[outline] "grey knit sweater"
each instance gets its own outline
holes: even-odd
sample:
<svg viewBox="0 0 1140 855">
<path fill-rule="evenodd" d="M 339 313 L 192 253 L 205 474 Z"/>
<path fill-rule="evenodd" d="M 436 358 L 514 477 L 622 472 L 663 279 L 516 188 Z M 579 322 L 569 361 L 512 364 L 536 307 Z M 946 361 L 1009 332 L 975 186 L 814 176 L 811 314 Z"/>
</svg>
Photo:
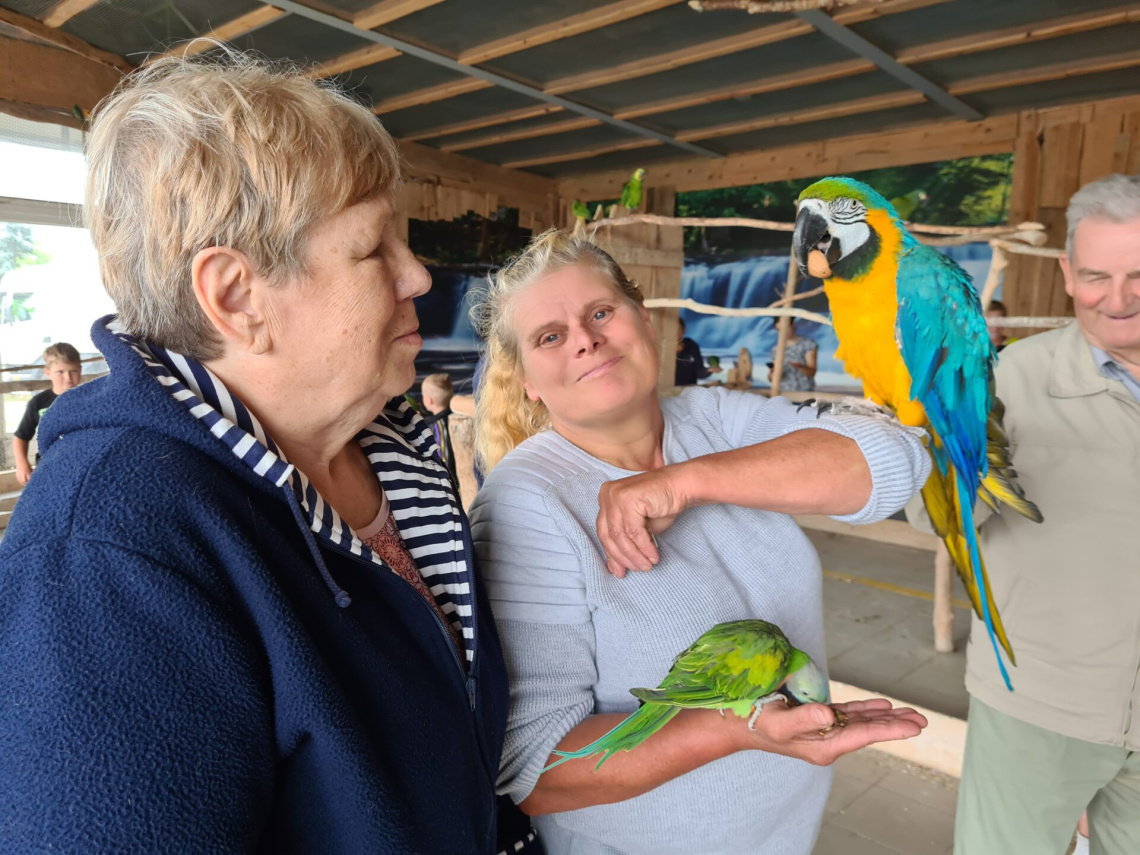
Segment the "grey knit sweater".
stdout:
<svg viewBox="0 0 1140 855">
<path fill-rule="evenodd" d="M 652 570 L 617 579 L 606 572 L 595 528 L 601 483 L 634 474 L 597 460 L 550 430 L 526 440 L 490 473 L 471 510 L 473 537 L 505 650 L 513 688 L 499 787 L 519 803 L 531 792 L 552 749 L 574 727 L 593 713 L 632 712 L 639 706 L 629 688 L 658 686 L 677 654 L 715 623 L 753 617 L 776 621 L 794 643 L 825 667 L 820 564 L 811 543 L 788 515 L 724 505 L 699 506 L 683 513 L 658 539 L 662 561 Z M 534 818 L 550 855 L 765 853 L 769 855 L 807 855 L 814 844 L 830 783 L 830 770 L 755 750 L 723 758 L 627 801 Z M 698 387 L 661 403 L 665 418 L 664 457 L 666 464 L 757 443 L 805 428 L 831 430 L 856 440 L 871 466 L 874 490 L 865 508 L 840 520 L 860 524 L 883 519 L 898 509 L 919 489 L 930 471 L 922 441 L 877 418 L 817 417 L 814 407 L 799 411 L 785 399 Z"/>
</svg>

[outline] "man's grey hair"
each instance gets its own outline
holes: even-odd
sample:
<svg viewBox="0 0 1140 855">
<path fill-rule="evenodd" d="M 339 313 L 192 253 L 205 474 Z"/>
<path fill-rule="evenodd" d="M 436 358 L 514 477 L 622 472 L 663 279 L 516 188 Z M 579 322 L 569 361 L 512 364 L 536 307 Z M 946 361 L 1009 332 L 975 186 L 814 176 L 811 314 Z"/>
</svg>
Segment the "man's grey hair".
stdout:
<svg viewBox="0 0 1140 855">
<path fill-rule="evenodd" d="M 1140 219 L 1140 175 L 1113 174 L 1085 185 L 1071 197 L 1067 210 L 1067 229 L 1066 254 L 1072 259 L 1074 237 L 1078 224 L 1085 218 L 1106 219 L 1116 223 L 1123 223 Z"/>
</svg>

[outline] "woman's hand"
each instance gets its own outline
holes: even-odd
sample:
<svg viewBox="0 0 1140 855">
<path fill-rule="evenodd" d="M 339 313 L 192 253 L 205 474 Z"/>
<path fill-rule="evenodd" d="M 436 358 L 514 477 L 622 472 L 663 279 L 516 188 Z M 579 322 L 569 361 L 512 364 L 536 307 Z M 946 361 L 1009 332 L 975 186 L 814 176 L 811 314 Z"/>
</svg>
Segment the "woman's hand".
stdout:
<svg viewBox="0 0 1140 855">
<path fill-rule="evenodd" d="M 620 578 L 629 570 L 648 571 L 658 562 L 660 557 L 653 535 L 666 529 L 689 503 L 682 489 L 681 472 L 686 464 L 676 464 L 603 484 L 599 497 L 599 512 L 596 524 L 609 572 Z"/>
<path fill-rule="evenodd" d="M 759 749 L 803 760 L 816 765 L 829 765 L 843 755 L 875 743 L 910 738 L 918 735 L 928 723 L 925 717 L 911 708 L 894 708 L 887 699 L 876 698 L 830 705 L 812 704 L 790 707 L 778 701 L 766 704 L 757 718 L 754 731 L 749 731 L 746 724 L 742 724 L 736 735 L 739 749 Z M 845 726 L 837 726 L 835 711 L 843 713 L 846 718 Z"/>
</svg>

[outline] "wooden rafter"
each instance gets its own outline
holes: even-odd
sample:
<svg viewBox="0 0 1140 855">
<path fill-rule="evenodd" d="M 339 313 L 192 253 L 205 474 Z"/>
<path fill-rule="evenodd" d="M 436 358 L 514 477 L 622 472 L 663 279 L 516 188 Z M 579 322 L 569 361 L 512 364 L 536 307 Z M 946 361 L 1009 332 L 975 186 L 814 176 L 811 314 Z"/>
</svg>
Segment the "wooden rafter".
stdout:
<svg viewBox="0 0 1140 855">
<path fill-rule="evenodd" d="M 875 132 L 729 155 L 717 161 L 695 158 L 655 161 L 647 174 L 647 186 L 674 185 L 678 192 L 755 184 L 797 178 L 850 173 L 877 168 L 1012 151 L 1017 131 L 1018 115 L 1012 113 L 975 122 L 946 119 L 905 129 Z M 629 169 L 622 168 L 578 175 L 559 180 L 558 191 L 562 198 L 601 199 L 616 197 L 629 177 Z"/>
<path fill-rule="evenodd" d="M 42 21 L 49 27 L 57 28 L 79 14 L 94 6 L 100 0 L 60 0 L 48 12 Z"/>
<path fill-rule="evenodd" d="M 926 100 L 922 94 L 911 90 L 840 102 L 794 113 L 788 113 L 691 130 L 677 134 L 677 139 L 688 140 L 707 139 L 769 128 L 810 122 L 918 104 Z"/>
<path fill-rule="evenodd" d="M 616 111 L 617 118 L 629 118 L 660 113 L 710 103 L 840 79 L 873 70 L 875 66 L 867 60 L 854 59 L 761 79 L 751 84 L 728 86 L 684 96 L 642 104 Z"/>
<path fill-rule="evenodd" d="M 634 139 L 627 142 L 594 147 L 590 149 L 564 154 L 549 155 L 520 160 L 502 164 L 504 168 L 520 169 L 538 165 L 584 159 L 598 155 L 659 145 L 662 144 L 655 139 Z"/>
<path fill-rule="evenodd" d="M 6 24 L 25 34 L 41 41 L 98 63 L 115 69 L 124 74 L 133 70 L 133 66 L 123 58 L 95 47 L 86 42 L 69 34 L 48 26 L 42 22 L 0 6 L 0 23 Z"/>
<path fill-rule="evenodd" d="M 413 106 L 417 106 L 488 88 L 494 84 L 477 78 L 461 78 L 458 79 L 383 100 L 373 106 L 372 111 L 377 114 L 387 113 Z"/>
<path fill-rule="evenodd" d="M 562 94 L 653 74 L 808 34 L 815 31 L 810 25 L 798 19 L 767 26 L 667 53 L 551 81 L 543 90 L 552 94 Z M 846 9 L 833 15 L 834 20 L 846 26 L 888 15 L 895 14 L 944 3 L 950 0 L 889 0 L 879 5 Z"/>
<path fill-rule="evenodd" d="M 922 94 L 911 90 L 907 90 L 824 106 L 803 111 L 729 123 L 711 127 L 694 129 L 677 133 L 676 138 L 683 141 L 702 140 L 765 129 L 879 111 L 921 103 L 926 100 Z M 1060 62 L 1042 66 L 969 78 L 948 86 L 947 91 L 954 95 L 964 95 L 1045 82 L 1055 80 L 1140 66 L 1140 49 L 1106 56 L 1089 57 L 1083 60 Z M 576 152 L 565 159 L 581 159 Z"/>
<path fill-rule="evenodd" d="M 401 55 L 400 51 L 385 45 L 372 44 L 358 50 L 347 53 L 311 67 L 308 73 L 312 78 L 329 78 L 353 70 L 382 62 Z"/>
<path fill-rule="evenodd" d="M 371 30 L 397 19 L 404 17 L 443 1 L 441 0 L 384 0 L 357 13 L 352 19 L 354 26 L 366 30 Z"/>
<path fill-rule="evenodd" d="M 1140 3 L 1135 6 L 1120 10 L 1066 16 L 1032 25 L 982 32 L 963 37 L 933 42 L 904 49 L 896 57 L 900 63 L 907 65 L 981 52 L 1140 21 Z M 730 86 L 633 106 L 614 112 L 617 117 L 626 119 L 676 110 L 694 106 L 838 79 L 873 70 L 876 66 L 868 60 L 856 59 L 832 63 L 798 72 L 761 79 L 744 86 Z"/>
<path fill-rule="evenodd" d="M 544 87 L 545 91 L 554 94 L 561 94 L 653 74 L 803 35 L 812 32 L 812 27 L 800 21 L 794 20 L 763 27 L 731 36 L 706 42 L 671 52 L 615 65 L 605 68 L 553 80 Z"/>
<path fill-rule="evenodd" d="M 675 5 L 679 0 L 618 0 L 616 2 L 507 36 L 463 51 L 457 59 L 464 64 L 477 64 L 491 59 L 570 37 L 652 12 L 670 5 Z"/>
<path fill-rule="evenodd" d="M 1140 21 L 1140 2 L 1122 9 L 1071 15 L 1027 25 L 982 32 L 901 49 L 896 54 L 896 59 L 903 64 L 912 64 L 948 58 L 1055 38 Z"/>
<path fill-rule="evenodd" d="M 551 104 L 541 103 L 535 105 L 462 122 L 439 126 L 421 131 L 401 137 L 402 140 L 416 141 L 465 132 L 554 113 L 562 112 L 564 108 Z"/>
<path fill-rule="evenodd" d="M 976 77 L 961 81 L 947 88 L 953 94 L 968 94 L 1039 83 L 1060 79 L 1140 66 L 1140 49 L 1111 55 L 1090 57 L 1080 60 L 1070 60 L 1047 65 Z"/>
<path fill-rule="evenodd" d="M 601 121 L 585 117 L 581 117 L 563 121 L 507 131 L 453 143 L 441 145 L 440 148 L 445 151 L 458 151 L 490 145 L 563 133 L 600 125 Z"/>
<path fill-rule="evenodd" d="M 4 103 L 4 112 L 13 113 L 35 120 L 71 124 L 66 118 L 76 105 L 85 113 L 91 111 L 100 100 L 113 90 L 122 78 L 121 69 L 97 62 L 73 52 L 67 52 L 31 40 L 0 38 L 0 103 Z"/>
<path fill-rule="evenodd" d="M 214 41 L 229 41 L 254 31 L 284 16 L 286 13 L 272 6 L 264 5 L 214 28 L 200 37 L 188 42 L 184 42 L 160 54 L 154 54 L 147 58 L 148 63 L 167 56 L 192 56 L 210 49 Z"/>
</svg>

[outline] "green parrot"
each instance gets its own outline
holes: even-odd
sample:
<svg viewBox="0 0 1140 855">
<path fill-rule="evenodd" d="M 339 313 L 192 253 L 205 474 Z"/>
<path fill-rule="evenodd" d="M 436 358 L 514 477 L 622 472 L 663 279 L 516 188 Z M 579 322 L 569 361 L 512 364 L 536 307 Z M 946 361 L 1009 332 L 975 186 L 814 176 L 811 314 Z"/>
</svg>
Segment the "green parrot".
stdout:
<svg viewBox="0 0 1140 855">
<path fill-rule="evenodd" d="M 890 199 L 891 204 L 900 218 L 905 221 L 910 221 L 915 212 L 926 203 L 928 196 L 926 192 L 922 190 L 913 190 L 901 196 Z"/>
<path fill-rule="evenodd" d="M 715 372 L 720 370 L 720 358 L 716 355 L 707 357 L 707 365 L 709 369 Z"/>
<path fill-rule="evenodd" d="M 643 167 L 634 170 L 629 181 L 624 185 L 617 204 L 610 207 L 609 217 L 614 218 L 617 207 L 622 207 L 630 211 L 636 210 L 641 204 L 643 193 L 642 183 L 646 171 Z"/>
<path fill-rule="evenodd" d="M 595 771 L 616 751 L 634 749 L 662 727 L 682 709 L 693 708 L 727 710 L 742 718 L 749 717 L 748 728 L 752 730 L 764 704 L 778 700 L 800 703 L 828 703 L 830 698 L 827 677 L 805 652 L 793 647 L 778 625 L 762 620 L 750 619 L 718 624 L 703 634 L 676 659 L 668 675 L 657 689 L 634 688 L 629 691 L 643 703 L 638 710 L 596 741 L 574 752 L 554 751 L 561 757 L 542 771 L 547 771 L 569 760 L 602 754 Z M 841 726 L 847 723 L 842 713 L 836 710 L 836 724 Z"/>
<path fill-rule="evenodd" d="M 574 199 L 572 205 L 572 210 L 575 217 L 583 223 L 590 218 L 590 212 L 587 204 L 578 199 Z"/>
</svg>

